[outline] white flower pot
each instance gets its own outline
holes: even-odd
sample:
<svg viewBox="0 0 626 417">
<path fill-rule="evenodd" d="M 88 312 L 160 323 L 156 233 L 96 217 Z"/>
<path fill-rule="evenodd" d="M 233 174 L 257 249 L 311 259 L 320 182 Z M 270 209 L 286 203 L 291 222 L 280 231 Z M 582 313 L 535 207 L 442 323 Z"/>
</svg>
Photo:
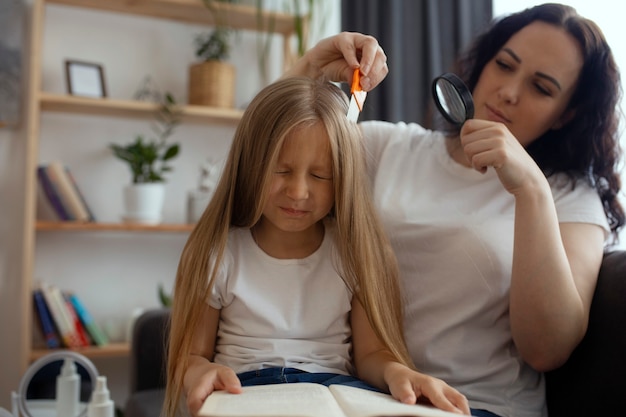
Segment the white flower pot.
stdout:
<svg viewBox="0 0 626 417">
<path fill-rule="evenodd" d="M 165 188 L 164 183 L 143 183 L 139 184 L 133 184 L 129 185 L 124 188 L 124 200 L 125 212 L 123 216 L 124 221 L 131 223 L 150 224 L 159 224 L 162 220 L 162 211 L 164 202 Z"/>
</svg>

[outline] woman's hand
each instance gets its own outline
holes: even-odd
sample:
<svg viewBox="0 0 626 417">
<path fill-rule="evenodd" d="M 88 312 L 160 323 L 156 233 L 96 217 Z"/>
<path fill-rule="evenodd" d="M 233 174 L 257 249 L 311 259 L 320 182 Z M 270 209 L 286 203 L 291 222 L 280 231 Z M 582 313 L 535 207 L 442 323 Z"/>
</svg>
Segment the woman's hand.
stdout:
<svg viewBox="0 0 626 417">
<path fill-rule="evenodd" d="M 213 363 L 201 356 L 193 355 L 190 358 L 189 365 L 185 373 L 184 380 L 184 389 L 186 397 L 187 406 L 191 415 L 196 416 L 206 398 L 215 390 L 225 390 L 231 393 L 241 393 L 241 384 L 237 376 L 233 370 L 225 366 Z"/>
<path fill-rule="evenodd" d="M 361 87 L 366 91 L 370 91 L 384 79 L 388 72 L 386 55 L 374 37 L 352 32 L 342 32 L 342 33 L 323 39 L 310 49 L 285 73 L 282 77 L 299 76 L 307 76 L 315 79 L 323 77 L 331 81 L 351 83 L 355 67 L 361 69 Z"/>
<path fill-rule="evenodd" d="M 462 147 L 466 157 L 473 168 L 481 172 L 485 172 L 489 166 L 496 170 L 497 174 L 505 189 L 513 195 L 519 195 L 524 190 L 530 190 L 529 186 L 540 186 L 549 193 L 545 176 L 529 154 L 504 124 L 485 120 L 473 119 L 465 121 L 460 133 Z"/>
<path fill-rule="evenodd" d="M 385 369 L 384 378 L 389 388 L 391 395 L 401 402 L 408 404 L 414 404 L 417 402 L 427 402 L 442 410 L 456 413 L 470 415 L 470 410 L 466 397 L 443 381 L 439 379 L 414 371 L 403 365 L 398 363 L 389 363 Z"/>
</svg>

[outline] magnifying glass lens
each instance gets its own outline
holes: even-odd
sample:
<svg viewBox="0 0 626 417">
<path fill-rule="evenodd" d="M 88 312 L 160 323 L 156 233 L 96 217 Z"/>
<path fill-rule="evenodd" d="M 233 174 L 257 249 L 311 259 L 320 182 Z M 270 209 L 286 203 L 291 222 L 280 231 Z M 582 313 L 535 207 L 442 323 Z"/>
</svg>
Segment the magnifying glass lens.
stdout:
<svg viewBox="0 0 626 417">
<path fill-rule="evenodd" d="M 433 97 L 438 108 L 442 115 L 452 124 L 460 126 L 467 120 L 473 118 L 474 110 L 473 100 L 469 89 L 457 75 L 446 73 L 436 78 L 433 82 L 432 89 Z"/>
</svg>

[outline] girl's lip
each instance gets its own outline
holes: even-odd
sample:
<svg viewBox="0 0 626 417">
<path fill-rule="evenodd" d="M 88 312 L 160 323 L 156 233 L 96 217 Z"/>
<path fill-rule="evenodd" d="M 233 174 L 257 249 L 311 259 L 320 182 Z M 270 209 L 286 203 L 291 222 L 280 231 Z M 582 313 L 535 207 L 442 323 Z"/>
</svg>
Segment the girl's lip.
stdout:
<svg viewBox="0 0 626 417">
<path fill-rule="evenodd" d="M 488 105 L 486 105 L 487 111 L 488 109 L 488 114 L 490 119 L 496 119 L 492 121 L 497 121 L 506 123 L 510 123 L 511 121 L 505 115 Z"/>
<path fill-rule="evenodd" d="M 306 211 L 287 207 L 281 207 L 282 211 L 289 215 L 294 216 L 301 216 L 307 213 Z"/>
</svg>

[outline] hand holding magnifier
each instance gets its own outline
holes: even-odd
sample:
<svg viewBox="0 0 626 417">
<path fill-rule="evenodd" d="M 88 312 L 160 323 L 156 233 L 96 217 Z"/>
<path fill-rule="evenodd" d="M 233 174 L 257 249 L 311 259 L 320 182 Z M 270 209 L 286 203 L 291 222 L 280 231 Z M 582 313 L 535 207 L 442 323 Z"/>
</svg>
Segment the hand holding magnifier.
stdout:
<svg viewBox="0 0 626 417">
<path fill-rule="evenodd" d="M 435 103 L 438 109 L 447 121 L 458 127 L 462 126 L 466 120 L 473 118 L 474 114 L 474 106 L 472 96 L 470 90 L 460 78 L 454 74 L 450 73 L 446 73 L 433 80 L 432 87 L 432 92 Z"/>
</svg>

